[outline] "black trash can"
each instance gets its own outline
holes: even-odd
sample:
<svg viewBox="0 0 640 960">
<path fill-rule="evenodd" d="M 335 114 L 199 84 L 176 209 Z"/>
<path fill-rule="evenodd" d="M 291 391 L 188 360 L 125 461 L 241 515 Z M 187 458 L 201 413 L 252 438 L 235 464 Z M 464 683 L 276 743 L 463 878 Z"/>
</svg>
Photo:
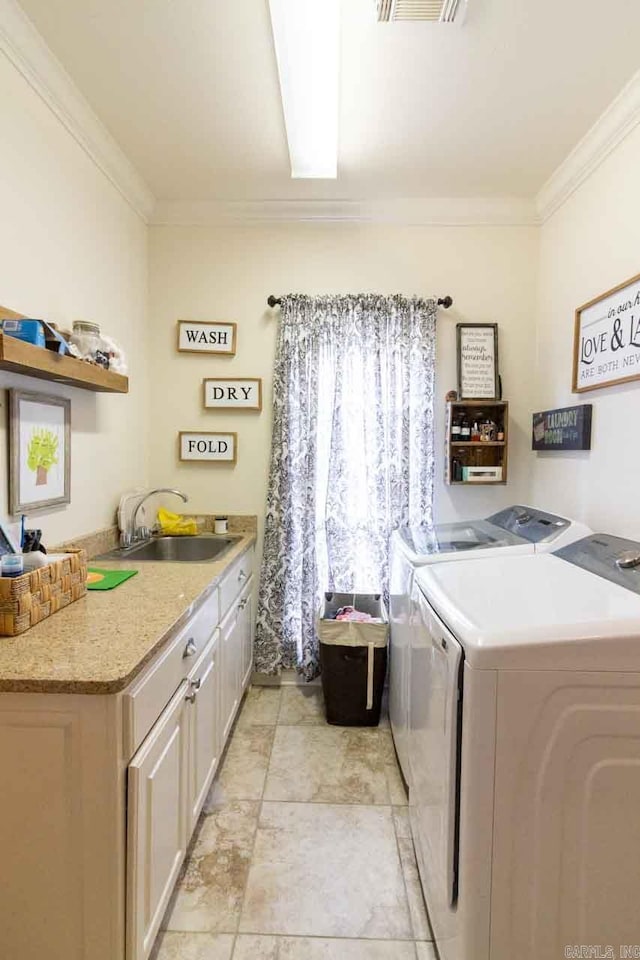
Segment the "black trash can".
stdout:
<svg viewBox="0 0 640 960">
<path fill-rule="evenodd" d="M 380 594 L 345 594 L 332 592 L 325 594 L 325 605 L 318 623 L 321 675 L 327 722 L 334 725 L 349 726 L 378 726 L 387 666 L 388 617 Z M 333 618 L 338 610 L 346 605 L 379 619 L 377 623 L 338 621 Z"/>
</svg>

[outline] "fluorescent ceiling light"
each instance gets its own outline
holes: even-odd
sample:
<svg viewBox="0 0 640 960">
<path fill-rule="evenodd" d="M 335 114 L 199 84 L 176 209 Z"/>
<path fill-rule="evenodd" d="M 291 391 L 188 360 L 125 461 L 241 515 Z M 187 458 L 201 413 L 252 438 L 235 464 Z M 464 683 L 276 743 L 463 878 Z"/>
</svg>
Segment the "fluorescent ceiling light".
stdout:
<svg viewBox="0 0 640 960">
<path fill-rule="evenodd" d="M 273 32 L 291 166 L 292 178 L 320 178 L 335 179 L 337 175 L 339 43 L 339 0 L 269 0 Z"/>
</svg>

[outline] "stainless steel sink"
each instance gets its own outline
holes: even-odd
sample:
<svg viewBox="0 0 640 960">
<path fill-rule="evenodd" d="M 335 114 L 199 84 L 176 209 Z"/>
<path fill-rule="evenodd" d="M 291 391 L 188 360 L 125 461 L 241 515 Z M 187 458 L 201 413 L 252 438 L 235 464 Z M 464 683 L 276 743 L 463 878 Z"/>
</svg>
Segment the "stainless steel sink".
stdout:
<svg viewBox="0 0 640 960">
<path fill-rule="evenodd" d="M 240 537 L 228 537 L 204 534 L 197 536 L 160 536 L 126 548 L 117 549 L 94 559 L 98 560 L 130 560 L 135 563 L 151 561 L 158 562 L 209 562 L 218 560 L 237 543 Z"/>
</svg>

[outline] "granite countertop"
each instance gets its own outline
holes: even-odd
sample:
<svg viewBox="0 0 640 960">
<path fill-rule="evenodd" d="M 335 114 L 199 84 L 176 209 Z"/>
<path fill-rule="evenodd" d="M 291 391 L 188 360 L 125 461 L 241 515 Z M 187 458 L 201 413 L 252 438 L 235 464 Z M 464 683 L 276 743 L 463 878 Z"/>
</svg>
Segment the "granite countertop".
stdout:
<svg viewBox="0 0 640 960">
<path fill-rule="evenodd" d="M 90 565 L 106 569 L 138 569 L 138 574 L 110 591 L 89 591 L 87 595 L 17 637 L 0 637 L 0 691 L 99 694 L 114 693 L 126 687 L 147 662 L 162 646 L 173 632 L 189 619 L 194 610 L 221 578 L 229 566 L 257 541 L 254 532 L 242 536 L 221 560 L 203 563 L 144 562 L 91 560 Z"/>
</svg>

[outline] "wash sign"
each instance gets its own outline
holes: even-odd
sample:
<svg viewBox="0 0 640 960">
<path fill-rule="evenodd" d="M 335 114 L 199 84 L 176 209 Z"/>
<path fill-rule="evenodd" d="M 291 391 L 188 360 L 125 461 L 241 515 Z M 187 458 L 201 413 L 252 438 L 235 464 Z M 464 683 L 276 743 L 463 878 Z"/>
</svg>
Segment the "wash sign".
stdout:
<svg viewBox="0 0 640 960">
<path fill-rule="evenodd" d="M 178 321 L 178 338 L 177 349 L 181 352 L 235 355 L 236 351 L 237 323 L 211 322 L 200 322 Z"/>
<path fill-rule="evenodd" d="M 640 378 L 640 276 L 636 276 L 576 310 L 574 341 L 573 392 L 578 393 Z"/>
</svg>

